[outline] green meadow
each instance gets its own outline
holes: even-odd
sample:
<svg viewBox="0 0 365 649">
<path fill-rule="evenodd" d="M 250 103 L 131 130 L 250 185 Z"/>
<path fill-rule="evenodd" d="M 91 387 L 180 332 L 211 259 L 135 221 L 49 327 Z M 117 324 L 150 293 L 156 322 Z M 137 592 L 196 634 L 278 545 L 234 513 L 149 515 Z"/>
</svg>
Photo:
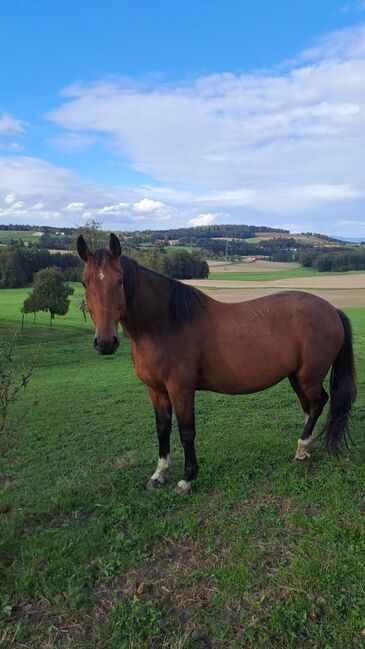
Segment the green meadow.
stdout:
<svg viewBox="0 0 365 649">
<path fill-rule="evenodd" d="M 173 649 L 233 648 L 238 649 L 354 649 L 364 647 L 365 611 L 365 454 L 364 435 L 365 413 L 365 309 L 346 310 L 353 322 L 360 394 L 354 412 L 352 433 L 356 446 L 337 460 L 330 457 L 319 448 L 308 465 L 297 467 L 292 461 L 303 419 L 298 400 L 286 382 L 260 394 L 236 397 L 210 393 L 197 393 L 197 449 L 200 471 L 192 496 L 178 497 L 172 489 L 182 476 L 183 458 L 175 422 L 172 437 L 172 469 L 165 486 L 150 493 L 143 486 L 155 468 L 157 447 L 153 413 L 145 387 L 135 378 L 127 339 L 122 339 L 117 355 L 100 358 L 92 349 L 93 328 L 89 319 L 84 325 L 77 305 L 83 293 L 78 285 L 68 315 L 56 318 L 51 330 L 47 315 L 27 316 L 14 353 L 13 370 L 19 376 L 37 354 L 37 365 L 30 383 L 12 413 L 14 423 L 25 406 L 31 408 L 10 452 L 2 461 L 0 479 L 0 647 L 32 648 Z M 0 290 L 0 336 L 7 338 L 20 324 L 20 308 L 28 290 Z"/>
<path fill-rule="evenodd" d="M 34 231 L 9 230 L 8 230 L 0 230 L 0 244 L 6 244 L 14 240 L 24 242 L 38 243 L 40 238 L 39 233 Z"/>
<path fill-rule="evenodd" d="M 241 272 L 237 272 L 228 270 L 223 272 L 209 272 L 209 280 L 218 280 L 257 281 L 267 281 L 280 280 L 282 279 L 320 277 L 339 275 L 343 275 L 343 272 L 319 272 L 311 268 L 299 267 L 294 269 L 257 272 L 253 271 Z M 355 271 L 347 274 L 357 274 L 362 273 L 365 271 Z M 226 266 L 234 268 L 234 264 Z"/>
</svg>

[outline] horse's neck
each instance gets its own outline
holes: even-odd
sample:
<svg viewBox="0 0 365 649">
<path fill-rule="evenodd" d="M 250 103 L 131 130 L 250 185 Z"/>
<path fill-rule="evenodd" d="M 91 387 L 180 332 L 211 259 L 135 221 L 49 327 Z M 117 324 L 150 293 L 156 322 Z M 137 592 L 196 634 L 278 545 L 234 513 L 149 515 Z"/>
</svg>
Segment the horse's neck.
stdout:
<svg viewBox="0 0 365 649">
<path fill-rule="evenodd" d="M 139 269 L 139 278 L 132 303 L 128 306 L 126 316 L 122 323 L 123 327 L 127 330 L 128 335 L 134 340 L 142 336 L 154 335 L 158 331 L 163 330 L 164 323 L 168 321 L 169 314 L 170 288 L 168 279 L 158 275 L 154 275 L 141 267 Z"/>
</svg>

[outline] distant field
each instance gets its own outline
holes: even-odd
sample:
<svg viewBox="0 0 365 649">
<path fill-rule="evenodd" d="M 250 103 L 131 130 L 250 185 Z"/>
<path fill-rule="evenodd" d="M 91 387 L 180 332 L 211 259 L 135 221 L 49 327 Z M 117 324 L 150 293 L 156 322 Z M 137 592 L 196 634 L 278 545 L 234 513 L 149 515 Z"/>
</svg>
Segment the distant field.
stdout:
<svg viewBox="0 0 365 649">
<path fill-rule="evenodd" d="M 254 237 L 253 237 L 245 239 L 243 240 L 246 242 L 254 244 L 259 244 L 261 241 L 261 239 L 256 236 Z"/>
<path fill-rule="evenodd" d="M 279 265 L 268 261 L 255 262 L 249 266 L 249 272 L 242 272 L 241 268 L 245 268 L 245 264 L 239 264 L 240 272 L 229 272 L 235 266 L 222 264 L 218 267 L 210 265 L 211 271 L 207 280 L 186 280 L 186 283 L 196 286 L 214 298 L 224 302 L 237 302 L 256 298 L 283 290 L 304 290 L 314 293 L 327 300 L 338 308 L 359 307 L 365 307 L 365 271 L 359 271 L 348 273 L 338 273 L 334 272 L 320 273 L 311 269 L 292 264 L 282 264 L 282 270 L 275 270 Z M 265 271 L 255 272 L 256 264 L 263 266 L 267 263 L 272 265 Z"/>
<path fill-rule="evenodd" d="M 331 247 L 343 245 L 343 242 L 334 240 L 327 241 L 326 239 L 319 237 L 314 236 L 310 236 L 303 234 L 288 233 L 272 232 L 256 232 L 256 237 L 259 241 L 264 240 L 268 240 L 280 238 L 281 239 L 293 239 L 301 241 L 304 243 L 317 244 L 323 246 L 331 246 Z"/>
<path fill-rule="evenodd" d="M 19 649 L 291 649 L 362 649 L 365 605 L 364 459 L 365 309 L 348 309 L 354 325 L 359 381 L 359 396 L 353 419 L 353 435 L 358 447 L 339 459 L 332 459 L 319 449 L 308 466 L 296 467 L 292 460 L 303 418 L 299 404 L 287 381 L 263 393 L 238 397 L 202 392 L 196 398 L 197 448 L 200 470 L 192 497 L 177 497 L 171 488 L 181 478 L 182 453 L 175 421 L 172 439 L 172 469 L 166 486 L 148 494 L 143 485 L 156 466 L 157 446 L 153 412 L 145 388 L 134 376 L 128 340 L 123 340 L 115 357 L 99 357 L 92 349 L 93 326 L 90 321 L 83 325 L 77 303 L 84 291 L 78 283 L 69 314 L 56 318 L 52 331 L 48 326 L 48 316 L 40 313 L 34 326 L 32 316 L 27 317 L 24 332 L 20 334 L 12 366 L 18 374 L 38 352 L 38 365 L 23 401 L 29 405 L 37 399 L 19 433 L 15 446 L 0 469 L 0 646 Z M 28 290 L 0 290 L 0 334 L 7 337 L 20 322 L 20 308 Z"/>
<path fill-rule="evenodd" d="M 229 262 L 218 260 L 209 260 L 208 264 L 211 272 L 216 273 L 225 273 L 229 272 L 240 273 L 256 273 L 289 270 L 293 270 L 303 268 L 300 264 L 292 262 L 277 262 L 266 260 L 245 261 L 233 262 Z"/>
<path fill-rule="evenodd" d="M 12 240 L 27 242 L 31 242 L 35 243 L 39 241 L 40 237 L 39 232 L 29 231 L 24 231 L 0 230 L 0 243 L 6 243 Z"/>
<path fill-rule="evenodd" d="M 165 248 L 166 252 L 168 253 L 175 250 L 179 251 L 183 251 L 192 252 L 196 251 L 199 249 L 197 247 L 189 246 L 183 246 L 176 245 L 172 246 L 169 246 Z"/>
<path fill-rule="evenodd" d="M 246 280 L 251 281 L 272 281 L 278 279 L 298 278 L 316 276 L 320 274 L 318 272 L 309 268 L 297 267 L 293 269 L 276 270 L 254 271 L 256 270 L 243 271 L 232 271 L 228 270 L 225 272 L 210 272 L 209 277 L 210 280 L 225 281 L 229 280 L 244 281 Z M 325 275 L 323 272 L 321 275 Z"/>
<path fill-rule="evenodd" d="M 174 250 L 181 251 L 186 251 L 191 252 L 198 249 L 197 248 L 197 247 L 190 246 L 168 245 L 164 247 L 164 249 L 168 253 Z M 146 244 L 142 243 L 135 247 L 142 249 L 140 250 L 152 249 L 155 247 L 155 243 L 148 243 Z"/>
</svg>

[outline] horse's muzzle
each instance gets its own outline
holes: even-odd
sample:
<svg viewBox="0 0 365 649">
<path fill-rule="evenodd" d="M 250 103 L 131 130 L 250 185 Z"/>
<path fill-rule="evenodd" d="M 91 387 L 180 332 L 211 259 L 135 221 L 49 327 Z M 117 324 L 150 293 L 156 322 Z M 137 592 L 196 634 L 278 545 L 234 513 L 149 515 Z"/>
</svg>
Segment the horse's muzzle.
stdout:
<svg viewBox="0 0 365 649">
<path fill-rule="evenodd" d="M 94 347 L 100 354 L 105 355 L 112 355 L 117 349 L 119 345 L 118 337 L 114 335 L 111 340 L 103 340 L 96 337 L 94 339 Z"/>
</svg>

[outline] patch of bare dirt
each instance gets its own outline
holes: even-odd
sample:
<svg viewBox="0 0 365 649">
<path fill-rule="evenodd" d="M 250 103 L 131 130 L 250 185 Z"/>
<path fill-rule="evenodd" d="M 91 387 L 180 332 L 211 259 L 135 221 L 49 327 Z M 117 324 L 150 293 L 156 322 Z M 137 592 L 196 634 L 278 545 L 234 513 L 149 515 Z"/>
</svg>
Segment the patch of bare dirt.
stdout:
<svg viewBox="0 0 365 649">
<path fill-rule="evenodd" d="M 207 649 L 211 646 L 208 637 L 198 635 L 198 630 L 191 621 L 192 610 L 200 606 L 208 607 L 211 594 L 218 589 L 207 581 L 190 584 L 189 577 L 194 570 L 214 571 L 224 559 L 225 551 L 203 556 L 198 541 L 184 535 L 178 542 L 165 536 L 159 546 L 155 548 L 150 562 L 129 570 L 115 579 L 114 583 L 93 589 L 93 597 L 97 603 L 81 613 L 73 615 L 66 612 L 62 596 L 58 599 L 59 611 L 46 599 L 41 599 L 31 604 L 23 603 L 13 609 L 9 623 L 14 625 L 21 620 L 25 620 L 34 627 L 34 634 L 24 642 L 12 644 L 12 633 L 6 638 L 10 646 L 15 646 L 19 649 L 50 649 L 55 646 L 72 647 L 82 645 L 104 648 L 101 643 L 100 628 L 114 608 L 115 602 L 124 597 L 137 597 L 139 600 L 153 602 L 162 606 L 173 616 L 178 617 L 182 635 L 188 635 L 194 639 L 194 646 Z M 157 648 L 162 649 L 164 645 L 162 639 L 160 644 L 152 644 Z"/>
<path fill-rule="evenodd" d="M 222 553 L 229 558 L 229 549 L 221 549 L 219 554 L 202 555 L 199 542 L 185 535 L 178 541 L 165 537 L 160 548 L 156 549 L 153 561 L 128 572 L 118 581 L 118 590 L 126 595 L 136 595 L 162 604 L 166 604 L 182 616 L 188 609 L 191 613 L 192 606 L 208 605 L 211 594 L 217 590 L 212 584 L 208 585 L 199 581 L 196 585 L 188 583 L 191 573 L 198 570 L 213 571 L 222 563 Z"/>
<path fill-rule="evenodd" d="M 269 575 L 274 575 L 280 568 L 284 567 L 288 567 L 292 563 L 293 555 L 289 548 L 283 544 L 275 546 L 275 551 L 267 555 L 264 560 L 267 571 Z"/>
<path fill-rule="evenodd" d="M 215 645 L 194 622 L 194 612 L 200 608 L 215 613 L 211 602 L 212 594 L 220 592 L 215 577 L 217 568 L 233 563 L 230 544 L 217 545 L 209 553 L 199 540 L 184 534 L 179 540 L 164 537 L 150 549 L 150 560 L 117 576 L 110 584 L 97 585 L 97 569 L 95 565 L 95 582 L 91 589 L 94 605 L 73 614 L 69 610 L 61 594 L 52 605 L 46 598 L 30 603 L 21 603 L 13 609 L 9 622 L 14 629 L 20 622 L 25 621 L 33 628 L 33 634 L 23 642 L 19 642 L 10 632 L 7 638 L 9 648 L 15 646 L 19 649 L 52 649 L 56 646 L 66 648 L 86 646 L 104 649 L 101 629 L 113 611 L 117 600 L 136 598 L 143 602 L 151 602 L 167 612 L 168 619 L 177 621 L 180 637 L 174 645 L 161 638 L 152 644 L 153 649 L 183 649 L 188 638 L 189 645 L 201 649 L 209 649 Z M 290 565 L 292 556 L 289 548 L 283 544 L 267 545 L 263 540 L 257 544 L 257 560 L 266 566 L 267 573 L 274 576 L 280 568 Z M 227 517 L 241 517 L 246 508 L 255 509 L 274 507 L 280 519 L 293 510 L 289 499 L 268 494 L 259 498 L 244 499 L 238 506 L 227 510 Z M 262 592 L 247 599 L 243 597 L 239 604 L 245 608 L 250 616 L 256 616 L 260 610 Z M 231 620 L 232 627 L 237 628 L 237 638 L 242 632 L 234 608 L 228 600 L 220 613 L 224 621 Z M 220 493 L 210 493 L 213 498 Z"/>
<path fill-rule="evenodd" d="M 258 499 L 256 498 L 250 498 L 242 500 L 239 505 L 228 510 L 227 515 L 238 515 L 242 516 L 245 509 L 258 510 L 263 508 L 270 507 L 276 511 L 279 518 L 284 517 L 295 510 L 295 508 L 292 504 L 291 500 L 283 496 L 275 496 L 269 493 Z M 268 484 L 267 491 L 269 492 L 270 487 Z"/>
</svg>

